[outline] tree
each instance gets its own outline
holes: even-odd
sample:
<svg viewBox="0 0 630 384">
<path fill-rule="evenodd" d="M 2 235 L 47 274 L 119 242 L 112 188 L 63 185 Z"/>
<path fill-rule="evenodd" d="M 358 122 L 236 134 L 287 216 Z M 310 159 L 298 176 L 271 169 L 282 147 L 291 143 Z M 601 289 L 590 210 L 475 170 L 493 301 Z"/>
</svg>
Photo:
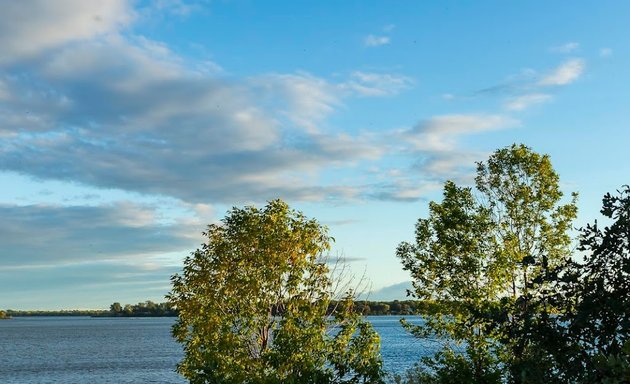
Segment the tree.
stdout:
<svg viewBox="0 0 630 384">
<path fill-rule="evenodd" d="M 476 185 L 480 193 L 481 204 L 491 212 L 492 230 L 496 253 L 494 257 L 500 262 L 502 279 L 500 294 L 503 303 L 497 325 L 503 348 L 503 359 L 509 368 L 513 380 L 517 382 L 538 383 L 548 382 L 557 369 L 548 352 L 551 346 L 560 341 L 554 329 L 555 323 L 550 320 L 551 313 L 556 312 L 553 301 L 557 288 L 556 276 L 571 257 L 571 238 L 568 233 L 577 214 L 577 194 L 573 193 L 570 203 L 561 204 L 563 195 L 559 187 L 559 176 L 554 170 L 547 155 L 540 155 L 523 145 L 513 145 L 495 152 L 486 163 L 478 163 Z"/>
<path fill-rule="evenodd" d="M 114 314 L 118 314 L 122 312 L 124 310 L 119 302 L 114 302 L 114 303 L 110 305 L 110 312 L 112 312 Z"/>
<path fill-rule="evenodd" d="M 574 352 L 560 357 L 569 358 L 565 371 L 574 382 L 602 382 L 618 383 L 630 381 L 630 186 L 626 186 L 615 196 L 607 193 L 604 197 L 601 212 L 607 220 L 613 222 L 602 230 L 596 221 L 581 230 L 579 250 L 584 253 L 584 263 L 573 263 L 571 271 L 563 280 L 567 283 L 564 288 L 566 310 L 562 314 L 560 324 L 566 325 L 563 336 L 574 346 L 569 352 Z"/>
<path fill-rule="evenodd" d="M 404 325 L 419 337 L 437 337 L 460 345 L 467 344 L 467 358 L 454 353 L 454 347 L 448 345 L 432 359 L 424 359 L 428 371 L 420 382 L 457 383 L 465 372 L 471 383 L 499 382 L 491 379 L 497 377 L 498 363 L 493 357 L 494 346 L 487 342 L 491 329 L 489 320 L 479 315 L 485 309 L 490 297 L 495 297 L 500 289 L 499 279 L 495 272 L 497 263 L 492 258 L 492 239 L 490 235 L 491 222 L 488 211 L 477 204 L 470 188 L 457 187 L 453 182 L 447 182 L 444 187 L 444 198 L 442 203 L 430 202 L 428 219 L 420 219 L 416 225 L 416 244 L 401 243 L 396 251 L 403 264 L 403 268 L 411 273 L 415 298 L 439 304 L 419 307 L 426 322 L 421 326 Z"/>
<path fill-rule="evenodd" d="M 547 357 L 539 354 L 541 350 L 530 335 L 547 333 L 549 314 L 554 310 L 549 299 L 551 288 L 548 277 L 570 257 L 571 240 L 568 234 L 576 214 L 575 193 L 570 202 L 563 205 L 558 176 L 552 167 L 548 156 L 540 155 L 523 145 L 513 145 L 494 152 L 487 162 L 478 163 L 475 188 L 461 187 L 450 181 L 445 184 L 443 202 L 429 204 L 429 219 L 421 219 L 417 222 L 415 243 L 401 243 L 396 253 L 413 278 L 415 298 L 440 304 L 422 309 L 427 322 L 421 327 L 407 326 L 418 336 L 434 335 L 460 345 L 459 351 L 449 344 L 432 360 L 427 361 L 435 374 L 427 374 L 437 382 L 456 381 L 457 374 L 464 369 L 468 371 L 473 383 L 497 382 L 503 379 L 497 372 L 507 366 L 509 379 L 516 383 L 546 381 L 553 370 Z"/>
<path fill-rule="evenodd" d="M 378 334 L 353 309 L 352 291 L 340 302 L 332 316 L 326 310 L 334 297 L 333 282 L 323 256 L 330 248 L 330 239 L 325 228 L 313 219 L 307 219 L 302 213 L 292 210 L 281 200 L 270 201 L 262 210 L 254 207 L 233 208 L 219 224 L 209 225 L 205 235 L 207 242 L 184 261 L 183 273 L 172 277 L 172 291 L 168 296 L 169 303 L 180 313 L 172 331 L 175 338 L 185 346 L 185 357 L 178 367 L 179 372 L 194 383 L 338 383 L 380 382 L 382 376 Z"/>
</svg>

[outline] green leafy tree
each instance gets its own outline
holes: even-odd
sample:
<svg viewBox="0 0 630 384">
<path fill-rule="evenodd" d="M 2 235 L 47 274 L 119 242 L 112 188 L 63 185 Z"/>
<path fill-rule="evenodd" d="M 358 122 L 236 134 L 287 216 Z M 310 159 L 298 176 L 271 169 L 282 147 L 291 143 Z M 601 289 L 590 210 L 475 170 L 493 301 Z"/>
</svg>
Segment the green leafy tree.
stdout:
<svg viewBox="0 0 630 384">
<path fill-rule="evenodd" d="M 417 221 L 415 243 L 402 243 L 396 250 L 405 270 L 411 273 L 414 285 L 414 297 L 439 304 L 424 308 L 425 324 L 419 327 L 407 325 L 417 336 L 438 336 L 447 341 L 445 349 L 426 363 L 430 368 L 426 382 L 455 382 L 462 369 L 469 372 L 470 382 L 479 383 L 499 382 L 504 379 L 519 383 L 547 382 L 554 371 L 553 363 L 538 341 L 550 334 L 549 314 L 554 311 L 550 298 L 553 288 L 548 277 L 564 264 L 570 255 L 571 238 L 568 234 L 576 214 L 575 193 L 569 203 L 561 204 L 563 194 L 558 187 L 559 179 L 547 155 L 539 155 L 522 144 L 497 150 L 486 162 L 478 163 L 475 189 L 460 187 L 449 181 L 445 184 L 443 202 L 429 204 L 429 218 Z M 507 371 L 503 379 L 498 373 L 506 367 Z"/>
<path fill-rule="evenodd" d="M 440 337 L 448 343 L 433 359 L 425 359 L 426 371 L 418 382 L 457 383 L 464 373 L 471 383 L 490 383 L 497 376 L 498 362 L 493 356 L 494 346 L 489 341 L 491 320 L 481 315 L 489 305 L 488 298 L 497 297 L 501 289 L 500 281 L 496 272 L 497 267 L 493 255 L 493 240 L 490 235 L 491 223 L 488 211 L 476 203 L 471 189 L 458 187 L 453 182 L 446 182 L 442 203 L 430 202 L 428 219 L 421 219 L 416 223 L 416 244 L 402 243 L 396 252 L 403 264 L 404 269 L 411 273 L 415 298 L 439 304 L 419 308 L 426 322 L 420 326 L 402 323 L 418 337 Z M 463 344 L 467 344 L 465 356 L 453 352 L 459 351 Z M 450 346 L 451 340 L 456 345 Z"/>
<path fill-rule="evenodd" d="M 499 317 L 495 317 L 499 330 L 497 334 L 503 348 L 502 359 L 509 369 L 512 380 L 518 383 L 544 383 L 554 378 L 557 368 L 548 351 L 562 341 L 554 330 L 555 325 L 550 316 L 560 308 L 555 308 L 553 299 L 558 289 L 555 278 L 571 256 L 571 238 L 569 233 L 577 213 L 577 194 L 573 193 L 570 203 L 561 204 L 563 195 L 559 187 L 559 176 L 554 170 L 547 155 L 540 155 L 523 145 L 513 145 L 495 152 L 486 163 L 478 163 L 476 185 L 480 193 L 481 204 L 491 212 L 492 225 L 492 236 L 496 245 L 494 257 L 501 267 L 497 270 L 501 280 L 501 302 Z"/>
<path fill-rule="evenodd" d="M 203 246 L 185 259 L 183 273 L 172 276 L 172 291 L 168 296 L 169 303 L 178 311 L 179 317 L 173 328 L 174 337 L 185 346 L 185 357 L 178 367 L 180 373 L 194 383 L 379 383 L 382 376 L 378 334 L 353 309 L 352 291 L 340 302 L 332 315 L 326 310 L 334 296 L 332 280 L 323 256 L 330 248 L 331 237 L 317 221 L 289 208 L 283 201 L 270 201 L 262 210 L 254 207 L 233 208 L 219 224 L 211 224 L 204 234 L 207 240 Z"/>
</svg>

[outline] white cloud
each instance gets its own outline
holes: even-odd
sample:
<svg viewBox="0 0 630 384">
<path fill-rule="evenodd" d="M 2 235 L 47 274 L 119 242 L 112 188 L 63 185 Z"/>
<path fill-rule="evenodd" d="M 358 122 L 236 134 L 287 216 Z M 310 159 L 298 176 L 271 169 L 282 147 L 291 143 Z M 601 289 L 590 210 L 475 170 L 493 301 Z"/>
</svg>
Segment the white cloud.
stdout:
<svg viewBox="0 0 630 384">
<path fill-rule="evenodd" d="M 512 111 L 521 111 L 526 109 L 533 105 L 540 104 L 550 101 L 553 97 L 551 95 L 539 93 L 532 93 L 518 96 L 508 99 L 505 105 L 505 109 Z"/>
<path fill-rule="evenodd" d="M 251 78 L 250 82 L 254 87 L 258 100 L 263 103 L 266 111 L 277 111 L 279 115 L 287 119 L 293 124 L 311 134 L 318 134 L 322 132 L 321 125 L 338 107 L 342 105 L 345 98 L 357 96 L 370 97 L 393 96 L 412 86 L 414 81 L 410 78 L 399 74 L 379 73 L 371 73 L 359 71 L 351 73 L 348 80 L 335 83 L 305 72 L 300 72 L 293 74 L 279 74 L 265 75 Z"/>
<path fill-rule="evenodd" d="M 488 115 L 449 115 L 432 118 L 401 134 L 371 132 L 357 133 L 331 133 L 327 121 L 351 97 L 393 96 L 413 85 L 413 79 L 397 74 L 356 71 L 341 79 L 331 80 L 303 72 L 260 75 L 242 79 L 216 76 L 216 69 L 204 70 L 173 53 L 166 44 L 138 36 L 129 37 L 116 32 L 133 18 L 133 12 L 122 6 L 120 13 L 129 19 L 112 17 L 109 27 L 53 40 L 35 53 L 14 58 L 28 63 L 20 70 L 29 76 L 17 76 L 13 66 L 0 68 L 0 171 L 14 172 L 43 179 L 79 183 L 96 188 L 115 189 L 149 195 L 169 196 L 189 204 L 194 212 L 207 212 L 206 206 L 194 204 L 257 202 L 279 197 L 291 200 L 351 199 L 375 195 L 370 188 L 384 189 L 356 176 L 328 182 L 323 172 L 339 172 L 348 175 L 347 169 L 367 166 L 403 146 L 407 155 L 433 155 L 440 150 L 457 151 L 457 138 L 465 134 L 490 130 L 512 124 L 506 117 Z M 394 199 L 415 199 L 419 194 L 412 181 L 386 192 Z M 148 212 L 129 209 L 135 216 L 122 224 L 131 228 L 140 228 L 155 219 Z M 54 26 L 67 19 L 67 15 L 52 13 Z M 438 172 L 437 164 L 430 172 Z M 33 23 L 41 23 L 35 16 Z"/>
<path fill-rule="evenodd" d="M 456 146 L 457 139 L 462 135 L 490 131 L 512 127 L 519 124 L 518 120 L 500 115 L 457 114 L 453 115 L 446 115 L 436 116 L 422 122 L 412 129 L 404 133 L 404 137 L 412 144 L 416 150 L 435 151 L 442 151 L 453 150 Z"/>
<path fill-rule="evenodd" d="M 580 45 L 579 43 L 575 42 L 570 42 L 557 46 L 552 47 L 549 49 L 553 52 L 560 53 L 570 53 L 575 51 L 579 49 Z"/>
<path fill-rule="evenodd" d="M 390 37 L 386 36 L 379 36 L 371 34 L 364 39 L 364 45 L 368 47 L 376 47 L 386 45 L 390 43 Z"/>
<path fill-rule="evenodd" d="M 370 197 L 383 200 L 402 201 L 412 201 L 420 199 L 440 188 L 445 180 L 449 179 L 464 184 L 471 183 L 471 175 L 475 162 L 483 159 L 488 154 L 463 148 L 458 143 L 463 136 L 514 127 L 521 123 L 517 120 L 508 116 L 487 114 L 455 114 L 435 116 L 421 122 L 412 128 L 393 132 L 393 141 L 397 143 L 401 141 L 406 143 L 408 147 L 397 147 L 396 153 L 406 153 L 416 158 L 416 163 L 409 169 L 402 172 L 398 170 L 394 172 L 381 171 L 381 174 L 386 175 L 387 182 L 368 188 Z"/>
<path fill-rule="evenodd" d="M 286 117 L 293 123 L 311 133 L 316 133 L 320 131 L 319 124 L 334 111 L 341 102 L 340 96 L 336 90 L 334 85 L 323 79 L 302 72 L 295 74 L 278 74 L 261 76 L 251 79 L 251 83 L 254 85 L 259 96 L 264 101 L 267 110 L 276 110 Z"/>
<path fill-rule="evenodd" d="M 369 73 L 358 71 L 351 73 L 351 80 L 343 84 L 342 83 L 342 88 L 347 88 L 363 96 L 389 96 L 398 94 L 403 90 L 411 87 L 413 83 L 412 79 L 408 77 L 400 75 L 383 73 Z"/>
<path fill-rule="evenodd" d="M 563 63 L 554 70 L 551 73 L 539 80 L 538 85 L 543 86 L 549 86 L 566 85 L 571 83 L 578 79 L 585 69 L 585 62 L 581 59 L 570 59 Z"/>
<path fill-rule="evenodd" d="M 468 177 L 467 174 L 474 166 L 476 162 L 482 160 L 486 155 L 485 153 L 460 149 L 453 149 L 455 150 L 436 151 L 427 155 L 418 165 L 420 171 L 435 178 L 455 180 L 464 180 Z"/>
<path fill-rule="evenodd" d="M 515 75 L 510 76 L 502 83 L 496 84 L 473 92 L 472 97 L 501 97 L 504 110 L 511 111 L 521 111 L 535 105 L 544 103 L 553 99 L 546 88 L 552 86 L 563 86 L 568 85 L 574 82 L 583 74 L 586 67 L 584 59 L 579 58 L 575 58 L 566 60 L 550 71 L 541 74 L 540 72 L 533 69 L 525 69 Z M 457 95 L 445 94 L 442 98 L 449 100 L 458 97 Z"/>
<path fill-rule="evenodd" d="M 54 2 L 45 0 L 24 0 L 2 2 L 2 11 L 0 15 L 0 63 L 14 62 L 23 58 L 37 55 L 46 50 L 60 46 L 69 42 L 89 39 L 97 36 L 117 32 L 120 28 L 129 24 L 134 19 L 134 13 L 127 1 L 123 0 L 59 0 Z"/>
<path fill-rule="evenodd" d="M 353 197 L 357 192 L 349 185 L 322 185 L 315 175 L 331 167 L 354 167 L 358 161 L 376 159 L 383 152 L 369 135 L 324 134 L 319 126 L 341 103 L 341 98 L 356 95 L 339 85 L 305 73 L 261 76 L 237 81 L 210 77 L 190 69 L 164 46 L 143 39 L 125 40 L 121 36 L 78 43 L 49 53 L 41 63 L 31 63 L 29 77 L 13 77 L 13 82 L 5 85 L 7 98 L 0 102 L 0 134 L 7 139 L 0 142 L 0 170 L 12 171 L 47 179 L 78 182 L 100 188 L 115 188 L 130 191 L 171 196 L 190 202 L 226 202 L 259 201 L 279 197 L 298 200 Z"/>
</svg>

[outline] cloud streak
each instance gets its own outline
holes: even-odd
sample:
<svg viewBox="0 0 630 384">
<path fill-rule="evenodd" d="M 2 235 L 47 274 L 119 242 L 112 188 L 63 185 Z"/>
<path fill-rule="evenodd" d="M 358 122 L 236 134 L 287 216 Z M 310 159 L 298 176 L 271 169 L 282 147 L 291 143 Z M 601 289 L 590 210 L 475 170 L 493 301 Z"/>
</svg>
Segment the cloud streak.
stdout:
<svg viewBox="0 0 630 384">
<path fill-rule="evenodd" d="M 563 63 L 548 74 L 539 80 L 538 85 L 543 86 L 557 86 L 570 84 L 579 78 L 585 69 L 585 62 L 581 59 L 570 59 Z"/>
<path fill-rule="evenodd" d="M 342 89 L 348 89 L 362 96 L 370 97 L 371 96 L 394 96 L 407 89 L 411 88 L 414 83 L 413 79 L 406 76 L 386 73 L 372 73 L 356 71 L 351 74 L 350 80 L 340 85 Z"/>
<path fill-rule="evenodd" d="M 485 132 L 517 126 L 520 121 L 506 116 L 493 114 L 488 115 L 476 114 L 455 114 L 453 115 L 446 115 L 436 116 L 418 123 L 415 127 L 410 130 L 403 132 L 403 137 L 417 150 L 442 151 L 453 150 L 456 145 L 456 140 L 463 135 Z"/>
<path fill-rule="evenodd" d="M 390 44 L 391 40 L 390 37 L 386 36 L 382 36 L 370 34 L 371 35 L 366 36 L 364 40 L 364 45 L 367 47 L 377 47 L 386 45 Z"/>
<path fill-rule="evenodd" d="M 126 202 L 120 202 L 115 204 L 100 206 L 68 206 L 34 205 L 25 206 L 9 205 L 0 205 L 0 247 L 0 269 L 26 265 L 41 266 L 105 260 L 123 260 L 137 264 L 143 263 L 150 257 L 170 252 L 177 252 L 194 249 L 200 242 L 200 226 L 176 224 L 159 224 L 154 210 L 149 207 Z"/>
<path fill-rule="evenodd" d="M 538 93 L 532 93 L 519 96 L 508 99 L 505 104 L 505 108 L 510 111 L 522 111 L 527 109 L 534 105 L 541 104 L 545 103 L 552 100 L 552 96 L 548 94 Z"/>
<path fill-rule="evenodd" d="M 550 49 L 551 52 L 560 53 L 571 53 L 579 49 L 580 48 L 580 44 L 576 42 L 569 42 L 564 44 L 552 47 Z"/>
</svg>

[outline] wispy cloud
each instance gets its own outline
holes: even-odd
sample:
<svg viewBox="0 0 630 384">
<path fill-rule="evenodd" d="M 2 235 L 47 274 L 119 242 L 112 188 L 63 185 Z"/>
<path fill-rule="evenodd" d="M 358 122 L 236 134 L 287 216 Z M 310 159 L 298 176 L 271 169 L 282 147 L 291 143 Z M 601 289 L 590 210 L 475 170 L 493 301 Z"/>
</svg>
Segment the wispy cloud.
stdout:
<svg viewBox="0 0 630 384">
<path fill-rule="evenodd" d="M 351 79 L 345 83 L 341 84 L 342 88 L 347 88 L 363 96 L 390 96 L 395 95 L 406 89 L 410 88 L 414 82 L 410 77 L 395 74 L 383 73 L 372 73 L 357 71 L 351 74 Z"/>
<path fill-rule="evenodd" d="M 371 34 L 367 36 L 366 36 L 364 40 L 364 45 L 368 47 L 376 47 L 386 45 L 390 43 L 391 41 L 389 36 L 385 36 L 381 35 L 381 36 Z"/>
<path fill-rule="evenodd" d="M 370 198 L 389 201 L 417 201 L 440 189 L 446 179 L 450 179 L 465 184 L 471 182 L 471 175 L 475 162 L 483 159 L 487 153 L 463 148 L 459 143 L 464 136 L 511 128 L 519 125 L 520 121 L 505 115 L 491 114 L 453 114 L 434 116 L 424 120 L 409 129 L 398 130 L 392 134 L 395 142 L 402 141 L 406 143 L 406 147 L 398 148 L 398 152 L 405 152 L 417 160 L 410 168 L 403 171 L 396 169 L 389 171 L 376 171 L 386 176 L 381 183 L 377 183 L 366 188 Z"/>
<path fill-rule="evenodd" d="M 576 58 L 568 60 L 556 68 L 550 73 L 539 80 L 538 85 L 543 86 L 554 86 L 570 84 L 579 78 L 585 69 L 585 60 Z"/>
<path fill-rule="evenodd" d="M 518 96 L 508 99 L 505 104 L 505 108 L 510 111 L 521 111 L 526 109 L 534 105 L 546 103 L 552 99 L 551 95 L 540 93 L 532 93 Z"/>
<path fill-rule="evenodd" d="M 250 80 L 259 99 L 263 101 L 265 110 L 275 110 L 298 126 L 312 133 L 318 133 L 320 123 L 327 117 L 334 112 L 335 108 L 341 104 L 341 98 L 335 85 L 326 80 L 304 72 L 292 74 L 274 74 L 258 76 Z"/>
<path fill-rule="evenodd" d="M 584 59 L 580 58 L 572 58 L 560 63 L 557 67 L 545 72 L 528 68 L 515 75 L 510 76 L 503 82 L 478 90 L 467 96 L 460 96 L 449 94 L 441 96 L 446 100 L 450 100 L 455 98 L 462 99 L 480 97 L 497 97 L 502 99 L 503 109 L 512 112 L 523 111 L 533 106 L 545 103 L 553 100 L 552 87 L 566 86 L 574 82 L 581 77 L 586 68 L 586 63 Z"/>
<path fill-rule="evenodd" d="M 613 54 L 613 50 L 610 48 L 604 47 L 599 50 L 599 56 L 604 58 L 609 57 Z"/>
<path fill-rule="evenodd" d="M 77 263 L 67 263 L 60 261 L 53 265 L 22 265 L 15 267 L 1 266 L 0 271 L 0 279 L 3 290 L 0 295 L 5 308 L 24 309 L 100 308 L 105 309 L 115 300 L 131 304 L 140 298 L 162 302 L 165 293 L 169 291 L 169 276 L 182 271 L 180 267 L 172 265 L 156 265 L 150 261 L 145 264 L 124 260 L 113 261 L 85 261 Z"/>
<path fill-rule="evenodd" d="M 506 116 L 493 114 L 489 115 L 475 114 L 456 114 L 452 115 L 446 115 L 436 116 L 421 122 L 410 130 L 403 132 L 403 136 L 419 150 L 440 151 L 450 150 L 454 149 L 458 138 L 463 135 L 490 131 L 512 127 L 519 125 L 519 121 L 513 118 Z"/>
<path fill-rule="evenodd" d="M 569 42 L 564 44 L 556 46 L 550 47 L 550 51 L 558 53 L 571 53 L 579 49 L 580 48 L 580 44 L 576 42 Z"/>
<path fill-rule="evenodd" d="M 398 178 L 370 187 L 369 198 L 384 201 L 407 202 L 417 201 L 439 189 L 443 183 L 431 180 L 422 180 L 422 182 L 414 178 Z"/>
<path fill-rule="evenodd" d="M 0 268 L 18 265 L 43 265 L 117 259 L 140 262 L 154 255 L 177 251 L 194 249 L 201 239 L 200 226 L 184 226 L 179 223 L 173 224 L 158 224 L 155 216 L 156 212 L 150 207 L 131 203 L 120 202 L 115 204 L 100 206 L 70 206 L 38 205 L 21 206 L 11 205 L 0 205 L 0 213 L 3 219 L 0 223 L 0 252 L 3 256 L 0 260 Z"/>
<path fill-rule="evenodd" d="M 383 32 L 388 33 L 393 31 L 396 27 L 396 25 L 394 24 L 387 24 L 382 28 Z"/>
</svg>

